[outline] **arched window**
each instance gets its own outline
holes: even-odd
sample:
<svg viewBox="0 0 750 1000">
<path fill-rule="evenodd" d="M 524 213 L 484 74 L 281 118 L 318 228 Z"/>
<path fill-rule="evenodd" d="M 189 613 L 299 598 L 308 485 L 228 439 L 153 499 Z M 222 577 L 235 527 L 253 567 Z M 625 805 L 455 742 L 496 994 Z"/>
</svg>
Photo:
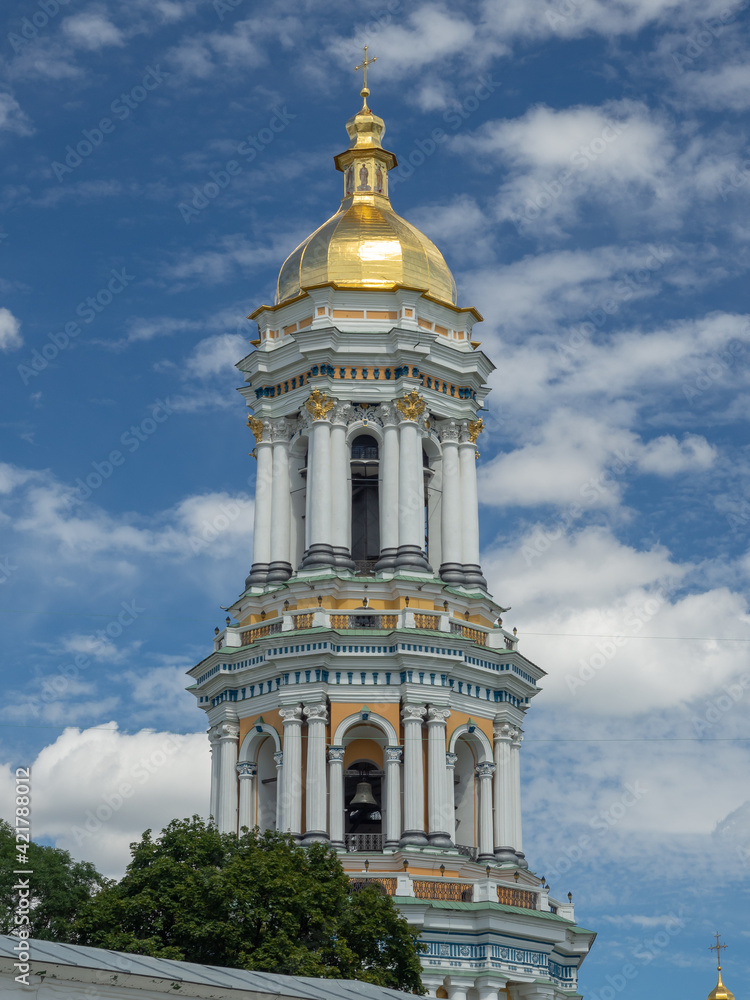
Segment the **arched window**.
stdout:
<svg viewBox="0 0 750 1000">
<path fill-rule="evenodd" d="M 352 559 L 362 568 L 364 563 L 372 563 L 378 559 L 380 554 L 379 491 L 378 483 L 379 469 L 379 457 L 378 442 L 371 435 L 360 435 L 352 441 L 351 452 L 352 512 Z"/>
</svg>

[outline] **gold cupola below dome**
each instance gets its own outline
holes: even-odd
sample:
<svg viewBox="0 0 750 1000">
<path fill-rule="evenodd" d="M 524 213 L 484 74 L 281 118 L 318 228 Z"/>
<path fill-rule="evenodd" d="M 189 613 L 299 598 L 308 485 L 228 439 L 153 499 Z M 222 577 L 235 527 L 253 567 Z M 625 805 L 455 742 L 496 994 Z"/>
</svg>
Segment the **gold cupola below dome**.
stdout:
<svg viewBox="0 0 750 1000">
<path fill-rule="evenodd" d="M 281 267 L 277 285 L 277 304 L 293 299 L 312 287 L 330 284 L 341 289 L 390 290 L 400 286 L 416 289 L 443 303 L 456 305 L 456 285 L 450 270 L 436 245 L 415 227 L 393 211 L 388 194 L 388 172 L 397 165 L 396 156 L 381 146 L 386 124 L 367 107 L 367 86 L 362 89 L 363 107 L 345 123 L 351 141 L 348 149 L 334 157 L 336 168 L 344 174 L 344 195 L 339 210 L 295 249 Z"/>
</svg>

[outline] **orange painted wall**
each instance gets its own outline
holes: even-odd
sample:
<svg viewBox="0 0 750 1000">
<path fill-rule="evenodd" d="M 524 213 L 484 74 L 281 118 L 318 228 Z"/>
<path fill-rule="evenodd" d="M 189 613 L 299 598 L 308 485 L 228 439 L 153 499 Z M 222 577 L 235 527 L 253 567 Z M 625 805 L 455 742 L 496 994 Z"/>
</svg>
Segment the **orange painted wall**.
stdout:
<svg viewBox="0 0 750 1000">
<path fill-rule="evenodd" d="M 344 766 L 348 767 L 355 761 L 362 759 L 372 760 L 382 770 L 384 766 L 384 759 L 383 746 L 373 739 L 355 739 L 347 745 L 344 760 Z"/>
<path fill-rule="evenodd" d="M 239 719 L 240 733 L 240 747 L 245 737 L 255 723 L 258 718 L 262 715 L 264 722 L 275 729 L 281 738 L 283 731 L 283 725 L 278 710 L 275 709 L 254 715 Z"/>
<path fill-rule="evenodd" d="M 493 739 L 493 719 L 483 718 L 477 715 L 469 715 L 463 712 L 451 709 L 451 715 L 447 721 L 447 735 L 449 739 L 455 729 L 467 722 L 469 718 L 472 718 L 477 727 L 484 733 L 492 745 Z"/>
</svg>

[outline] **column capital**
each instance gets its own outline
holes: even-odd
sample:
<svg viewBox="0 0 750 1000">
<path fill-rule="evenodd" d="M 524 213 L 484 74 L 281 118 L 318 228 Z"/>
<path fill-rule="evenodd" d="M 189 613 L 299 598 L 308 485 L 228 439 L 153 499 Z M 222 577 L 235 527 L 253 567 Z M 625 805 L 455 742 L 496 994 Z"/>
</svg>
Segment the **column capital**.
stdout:
<svg viewBox="0 0 750 1000">
<path fill-rule="evenodd" d="M 398 424 L 400 419 L 400 414 L 396 407 L 396 402 L 392 400 L 382 402 L 376 411 L 376 413 L 384 426 L 394 426 Z"/>
<path fill-rule="evenodd" d="M 236 771 L 240 779 L 256 777 L 257 773 L 257 762 L 248 762 L 244 761 L 236 764 Z"/>
<path fill-rule="evenodd" d="M 277 768 L 281 767 L 283 764 L 283 751 L 278 751 L 273 754 L 273 758 Z"/>
<path fill-rule="evenodd" d="M 328 722 L 327 704 L 324 702 L 305 706 L 303 710 L 304 716 L 307 718 L 308 722 L 320 721 L 324 723 Z"/>
<path fill-rule="evenodd" d="M 330 420 L 332 424 L 346 426 L 350 419 L 352 408 L 351 402 L 337 400 L 334 404 L 333 408 L 330 414 Z"/>
<path fill-rule="evenodd" d="M 446 752 L 446 768 L 450 769 L 454 769 L 458 759 L 458 754 L 451 752 Z"/>
<path fill-rule="evenodd" d="M 327 756 L 329 764 L 332 763 L 344 763 L 345 747 L 340 747 L 330 746 L 327 751 Z"/>
<path fill-rule="evenodd" d="M 507 721 L 500 722 L 495 722 L 493 726 L 493 734 L 496 740 L 512 740 L 516 731 L 516 727 L 511 723 Z"/>
<path fill-rule="evenodd" d="M 237 723 L 229 721 L 223 721 L 211 727 L 208 731 L 209 739 L 212 743 L 216 743 L 226 741 L 238 740 L 240 729 Z"/>
<path fill-rule="evenodd" d="M 279 714 L 281 717 L 285 726 L 289 724 L 302 724 L 302 708 L 299 706 L 290 706 L 279 709 Z"/>
<path fill-rule="evenodd" d="M 421 724 L 427 712 L 426 706 L 422 705 L 407 705 L 402 706 L 402 720 L 405 722 L 418 722 Z"/>
<path fill-rule="evenodd" d="M 446 721 L 451 714 L 450 710 L 438 707 L 432 706 L 428 708 L 427 717 L 427 725 L 436 724 L 446 726 Z"/>
<path fill-rule="evenodd" d="M 401 763 L 403 755 L 403 749 L 400 747 L 385 747 L 384 750 L 385 762 L 398 764 Z"/>
<path fill-rule="evenodd" d="M 523 731 L 519 728 L 515 728 L 511 738 L 511 746 L 517 749 L 521 746 L 523 739 Z"/>
<path fill-rule="evenodd" d="M 492 762 L 488 761 L 484 761 L 479 763 L 476 768 L 476 774 L 481 779 L 491 778 L 496 769 L 496 765 Z"/>
<path fill-rule="evenodd" d="M 279 443 L 288 444 L 292 429 L 289 421 L 285 416 L 271 420 L 267 420 L 266 424 L 270 431 L 269 438 L 274 443 Z"/>
<path fill-rule="evenodd" d="M 452 420 L 441 422 L 438 426 L 438 430 L 441 442 L 446 443 L 458 443 L 461 429 L 460 424 Z"/>
</svg>

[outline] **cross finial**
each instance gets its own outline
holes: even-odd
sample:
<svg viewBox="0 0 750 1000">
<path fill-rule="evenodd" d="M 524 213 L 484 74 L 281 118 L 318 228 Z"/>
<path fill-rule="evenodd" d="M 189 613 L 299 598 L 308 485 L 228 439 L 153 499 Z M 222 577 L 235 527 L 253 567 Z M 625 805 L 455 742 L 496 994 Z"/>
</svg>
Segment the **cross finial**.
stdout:
<svg viewBox="0 0 750 1000">
<path fill-rule="evenodd" d="M 709 950 L 717 952 L 717 967 L 718 971 L 721 971 L 721 966 L 720 962 L 721 954 L 721 950 L 727 948 L 727 944 L 720 944 L 720 940 L 718 932 L 715 934 L 716 940 L 716 944 L 711 946 Z"/>
<path fill-rule="evenodd" d="M 371 59 L 368 59 L 368 46 L 364 45 L 364 61 L 355 67 L 355 71 L 363 70 L 363 87 L 360 93 L 364 100 L 363 108 L 364 110 L 367 106 L 366 100 L 370 92 L 367 86 L 367 67 L 377 60 L 376 56 Z"/>
</svg>

